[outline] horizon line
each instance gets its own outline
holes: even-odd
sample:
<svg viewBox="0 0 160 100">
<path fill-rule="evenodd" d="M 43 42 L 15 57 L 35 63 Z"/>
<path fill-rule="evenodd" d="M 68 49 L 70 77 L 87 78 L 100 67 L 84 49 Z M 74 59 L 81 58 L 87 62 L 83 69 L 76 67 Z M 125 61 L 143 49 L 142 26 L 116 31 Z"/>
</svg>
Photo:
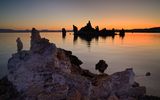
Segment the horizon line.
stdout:
<svg viewBox="0 0 160 100">
<path fill-rule="evenodd" d="M 140 29 L 145 29 L 156 28 L 160 28 L 160 26 L 159 26 L 154 27 L 153 25 L 153 27 L 139 28 L 107 28 L 105 27 L 101 29 L 105 29 L 104 28 L 111 30 L 110 29 L 120 30 L 123 29 L 127 30 Z M 32 28 L 28 29 L 29 28 L 24 29 L 12 28 L 0 28 L 0 30 L 9 30 L 22 31 L 27 31 L 32 30 Z M 48 29 L 44 28 L 40 29 L 36 28 L 37 30 L 42 31 L 61 31 L 62 29 L 63 28 L 59 29 Z M 72 29 L 65 29 L 68 31 L 74 30 Z M 82 27 L 81 26 L 81 28 L 82 28 Z"/>
</svg>

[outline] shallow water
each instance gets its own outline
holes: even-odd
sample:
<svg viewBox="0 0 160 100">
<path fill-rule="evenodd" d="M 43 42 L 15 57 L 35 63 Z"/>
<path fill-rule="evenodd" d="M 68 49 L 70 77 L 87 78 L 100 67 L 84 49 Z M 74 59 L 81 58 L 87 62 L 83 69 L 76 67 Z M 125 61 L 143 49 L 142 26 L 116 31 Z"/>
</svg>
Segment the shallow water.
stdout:
<svg viewBox="0 0 160 100">
<path fill-rule="evenodd" d="M 160 96 L 160 78 L 159 80 L 160 75 L 159 70 L 160 72 L 160 34 L 158 33 L 126 33 L 125 37 L 123 38 L 119 37 L 118 35 L 113 38 L 112 37 L 108 37 L 104 38 L 100 37 L 97 39 L 92 39 L 91 41 L 87 41 L 79 38 L 75 40 L 72 33 L 67 33 L 67 36 L 63 39 L 61 33 L 55 33 L 57 32 L 53 33 L 41 33 L 41 36 L 44 37 L 48 38 L 50 41 L 54 43 L 59 47 L 72 51 L 74 55 L 75 55 L 84 62 L 81 67 L 88 69 L 94 73 L 98 73 L 99 72 L 94 69 L 95 65 L 100 59 L 104 59 L 107 63 L 109 66 L 107 70 L 106 69 L 106 73 L 111 74 L 115 72 L 124 70 L 124 69 L 132 67 L 134 70 L 136 74 L 136 80 L 147 87 L 147 94 L 157 95 Z M 23 42 L 24 46 L 24 49 L 29 49 L 30 45 L 30 34 L 28 33 L 0 33 L 0 78 L 7 74 L 7 62 L 11 55 L 16 52 L 16 43 L 15 41 L 17 37 L 20 37 Z M 151 72 L 151 76 L 150 77 L 146 77 L 144 76 L 146 72 Z"/>
</svg>

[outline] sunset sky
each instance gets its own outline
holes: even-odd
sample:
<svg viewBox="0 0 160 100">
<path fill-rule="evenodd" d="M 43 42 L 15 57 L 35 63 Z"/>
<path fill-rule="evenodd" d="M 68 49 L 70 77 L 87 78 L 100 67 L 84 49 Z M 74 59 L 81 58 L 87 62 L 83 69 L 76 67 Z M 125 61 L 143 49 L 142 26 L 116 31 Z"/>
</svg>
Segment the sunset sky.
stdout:
<svg viewBox="0 0 160 100">
<path fill-rule="evenodd" d="M 39 29 L 60 29 L 64 27 L 68 29 L 72 29 L 73 24 L 79 27 L 84 26 L 88 21 L 89 20 L 92 22 L 93 26 L 99 25 L 101 29 L 105 27 L 110 29 L 113 28 L 119 29 L 122 28 L 129 29 L 136 28 L 140 28 L 159 27 L 160 25 L 160 0 L 0 0 L 0 28 L 22 29 L 30 29 L 33 27 L 35 27 Z"/>
</svg>

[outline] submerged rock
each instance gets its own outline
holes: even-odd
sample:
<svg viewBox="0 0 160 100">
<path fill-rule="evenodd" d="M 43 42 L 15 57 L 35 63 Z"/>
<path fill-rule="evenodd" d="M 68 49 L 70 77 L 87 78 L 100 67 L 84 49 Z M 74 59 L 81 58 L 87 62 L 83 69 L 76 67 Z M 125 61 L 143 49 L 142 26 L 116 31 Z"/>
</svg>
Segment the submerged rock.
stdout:
<svg viewBox="0 0 160 100">
<path fill-rule="evenodd" d="M 151 73 L 150 72 L 146 72 L 145 76 L 151 76 Z"/>
<path fill-rule="evenodd" d="M 132 69 L 127 69 L 124 71 L 115 73 L 111 75 L 104 74 L 98 75 L 92 73 L 88 70 L 83 69 L 79 66 L 83 63 L 76 56 L 72 55 L 72 52 L 59 48 L 58 49 L 54 43 L 50 43 L 48 39 L 42 38 L 39 36 L 39 32 L 37 32 L 37 36 L 30 36 L 33 43 L 31 50 L 25 51 L 21 51 L 12 55 L 8 62 L 8 66 L 9 74 L 7 75 L 8 81 L 12 83 L 18 93 L 21 93 L 16 97 L 17 99 L 23 98 L 23 100 L 67 100 L 105 100 L 110 99 L 110 100 L 114 99 L 127 100 L 126 98 L 130 97 L 134 98 L 142 96 L 145 94 L 145 88 L 140 86 L 133 87 L 134 81 L 134 73 Z M 108 66 L 103 61 L 101 66 L 105 67 L 102 69 L 104 69 Z M 36 39 L 33 37 L 38 37 Z M 6 91 L 9 92 L 11 91 Z"/>
</svg>

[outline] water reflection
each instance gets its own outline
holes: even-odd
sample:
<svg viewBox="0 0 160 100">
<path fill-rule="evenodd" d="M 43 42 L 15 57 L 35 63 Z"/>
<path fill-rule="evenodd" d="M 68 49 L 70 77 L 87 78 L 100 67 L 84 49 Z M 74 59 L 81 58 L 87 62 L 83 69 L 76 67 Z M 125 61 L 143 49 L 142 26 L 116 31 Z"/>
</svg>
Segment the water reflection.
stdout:
<svg viewBox="0 0 160 100">
<path fill-rule="evenodd" d="M 75 45 L 77 43 L 78 37 L 79 36 L 74 36 L 73 39 L 73 44 Z"/>
<path fill-rule="evenodd" d="M 66 35 L 67 34 L 62 33 L 62 38 L 65 39 Z"/>
<path fill-rule="evenodd" d="M 116 34 L 118 35 L 110 35 L 112 36 L 108 35 L 102 35 L 98 36 L 97 34 L 97 36 L 87 35 L 86 36 L 82 35 L 73 35 L 73 44 L 77 44 L 75 43 L 79 40 L 78 39 L 82 40 L 86 42 L 88 48 L 92 47 L 91 46 L 92 41 L 94 41 L 95 40 L 98 44 L 99 38 L 100 38 L 104 40 L 109 39 L 107 38 L 112 38 L 113 42 L 115 38 L 116 37 L 120 36 L 119 37 L 122 41 L 125 37 L 125 34 L 118 34 L 120 35 Z"/>
</svg>

